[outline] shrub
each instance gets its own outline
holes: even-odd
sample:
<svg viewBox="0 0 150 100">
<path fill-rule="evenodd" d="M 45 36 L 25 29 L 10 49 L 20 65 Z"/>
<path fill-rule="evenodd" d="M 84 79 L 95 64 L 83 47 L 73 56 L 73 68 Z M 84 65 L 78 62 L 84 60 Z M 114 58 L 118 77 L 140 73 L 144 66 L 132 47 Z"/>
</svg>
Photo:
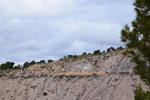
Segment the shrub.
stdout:
<svg viewBox="0 0 150 100">
<path fill-rule="evenodd" d="M 23 68 L 26 68 L 30 66 L 29 62 L 28 61 L 23 64 Z"/>
<path fill-rule="evenodd" d="M 45 60 L 40 60 L 40 62 L 38 63 L 42 64 L 46 63 Z"/>
<path fill-rule="evenodd" d="M 102 52 L 105 53 L 105 51 Z"/>
<path fill-rule="evenodd" d="M 15 63 L 13 62 L 11 62 L 7 61 L 7 62 L 2 64 L 0 68 L 4 70 L 9 69 L 13 69 L 13 67 Z"/>
<path fill-rule="evenodd" d="M 68 57 L 73 57 L 73 55 L 68 55 Z"/>
<path fill-rule="evenodd" d="M 20 65 L 18 65 L 13 68 L 15 69 L 21 69 L 22 66 Z"/>
<path fill-rule="evenodd" d="M 124 48 L 121 46 L 116 49 L 118 50 L 122 50 Z"/>
<path fill-rule="evenodd" d="M 136 90 L 134 90 L 135 97 L 134 95 L 134 99 L 137 100 L 150 100 L 150 92 L 146 91 L 148 92 L 143 91 L 142 87 L 141 86 L 140 84 Z"/>
<path fill-rule="evenodd" d="M 115 50 L 115 48 L 111 47 L 107 49 L 107 53 L 111 52 Z"/>
<path fill-rule="evenodd" d="M 86 55 L 86 52 L 83 52 L 82 55 Z"/>
<path fill-rule="evenodd" d="M 75 55 L 72 57 L 76 58 L 79 56 Z"/>
<path fill-rule="evenodd" d="M 30 62 L 30 65 L 34 65 L 36 62 L 34 60 Z"/>
<path fill-rule="evenodd" d="M 48 64 L 49 63 L 53 62 L 53 60 L 48 60 Z"/>
<path fill-rule="evenodd" d="M 100 54 L 100 50 L 95 50 L 93 54 L 98 55 L 96 54 Z"/>
</svg>

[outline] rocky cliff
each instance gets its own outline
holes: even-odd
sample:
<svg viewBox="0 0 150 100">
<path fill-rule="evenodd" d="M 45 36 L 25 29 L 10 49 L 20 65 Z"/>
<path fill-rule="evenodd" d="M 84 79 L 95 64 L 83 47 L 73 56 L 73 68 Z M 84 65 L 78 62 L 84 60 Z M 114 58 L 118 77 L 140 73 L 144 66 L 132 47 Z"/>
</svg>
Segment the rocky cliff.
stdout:
<svg viewBox="0 0 150 100">
<path fill-rule="evenodd" d="M 134 63 L 130 62 L 130 58 L 122 54 L 123 50 L 117 50 L 110 53 L 105 53 L 98 55 L 93 55 L 91 54 L 78 56 L 77 58 L 64 58 L 54 62 L 47 64 L 38 64 L 31 66 L 28 68 L 15 71 L 8 73 L 2 74 L 0 78 L 0 100 L 134 100 L 134 89 L 139 85 L 137 84 L 142 84 L 144 89 L 148 89 L 140 79 L 139 77 L 133 74 L 133 69 L 135 65 Z"/>
</svg>

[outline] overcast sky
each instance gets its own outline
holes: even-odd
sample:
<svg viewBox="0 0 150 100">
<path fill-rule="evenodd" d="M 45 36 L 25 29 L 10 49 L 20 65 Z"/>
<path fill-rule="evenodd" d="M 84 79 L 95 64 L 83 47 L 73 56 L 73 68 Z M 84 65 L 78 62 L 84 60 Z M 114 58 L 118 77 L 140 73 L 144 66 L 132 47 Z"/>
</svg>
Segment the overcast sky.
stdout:
<svg viewBox="0 0 150 100">
<path fill-rule="evenodd" d="M 103 50 L 104 50 L 112 46 L 114 47 L 123 46 L 123 45 L 120 41 L 120 31 L 125 24 L 129 24 L 135 17 L 134 7 L 133 5 L 133 0 L 0 0 L 0 63 L 3 63 L 7 61 L 12 61 L 16 63 L 23 63 L 26 61 L 31 61 L 33 60 L 38 61 L 43 59 L 46 60 L 51 59 L 56 60 L 65 55 L 72 54 L 81 54 L 84 52 L 93 52 L 93 51 L 101 48 L 101 44 L 103 44 Z"/>
</svg>

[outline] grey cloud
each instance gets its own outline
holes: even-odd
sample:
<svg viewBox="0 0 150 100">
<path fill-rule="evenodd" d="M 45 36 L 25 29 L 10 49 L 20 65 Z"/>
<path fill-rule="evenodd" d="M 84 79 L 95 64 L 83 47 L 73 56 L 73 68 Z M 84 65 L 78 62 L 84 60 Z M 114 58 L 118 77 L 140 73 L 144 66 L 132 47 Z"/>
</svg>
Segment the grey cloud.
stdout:
<svg viewBox="0 0 150 100">
<path fill-rule="evenodd" d="M 62 6 L 60 7 L 55 6 L 54 12 L 44 12 L 46 10 L 40 9 L 44 11 L 39 12 L 35 12 L 36 9 L 32 9 L 33 14 L 31 13 L 26 14 L 18 15 L 20 13 L 14 13 L 15 10 L 19 11 L 17 7 L 14 11 L 10 12 L 10 10 L 6 11 L 6 13 L 0 10 L 2 16 L 0 18 L 0 46 L 1 44 L 0 53 L 0 63 L 7 61 L 13 61 L 17 63 L 22 63 L 28 61 L 34 60 L 38 61 L 42 59 L 57 59 L 65 55 L 72 54 L 80 54 L 84 52 L 92 52 L 100 48 L 101 42 L 103 45 L 103 50 L 105 50 L 111 46 L 115 47 L 119 46 L 123 46 L 119 39 L 120 35 L 120 30 L 125 23 L 131 21 L 134 17 L 133 8 L 131 4 L 131 0 L 122 1 L 118 0 L 111 1 L 101 0 L 101 2 L 97 0 L 73 0 L 69 1 L 69 0 L 64 0 L 63 6 L 60 5 L 62 2 L 54 5 L 58 5 Z M 59 11 L 57 10 L 63 7 L 64 7 L 64 10 Z M 46 13 L 54 13 L 53 15 L 49 15 Z M 3 5 L 3 9 L 7 10 L 7 6 L 6 9 Z M 69 6 L 69 3 L 71 3 L 72 7 Z M 69 11 L 66 10 L 70 7 Z M 43 0 L 39 0 L 40 3 Z M 68 1 L 68 4 L 64 4 L 67 2 Z M 20 10 L 21 12 L 25 10 Z M 29 1 L 26 2 L 30 3 Z"/>
</svg>

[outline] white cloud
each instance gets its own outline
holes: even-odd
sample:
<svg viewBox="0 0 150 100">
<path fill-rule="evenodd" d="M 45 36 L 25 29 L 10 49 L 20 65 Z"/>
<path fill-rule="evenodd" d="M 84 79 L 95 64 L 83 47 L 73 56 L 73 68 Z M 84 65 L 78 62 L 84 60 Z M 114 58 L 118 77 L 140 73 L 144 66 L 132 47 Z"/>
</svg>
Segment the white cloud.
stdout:
<svg viewBox="0 0 150 100">
<path fill-rule="evenodd" d="M 103 45 L 103 50 L 111 46 L 116 47 L 122 45 L 120 41 L 120 30 L 122 26 L 132 20 L 134 16 L 132 16 L 132 6 L 129 2 L 125 1 L 113 0 L 115 1 L 107 0 L 99 0 L 101 1 L 95 0 L 0 0 L 0 43 L 1 47 L 0 48 L 0 59 L 1 59 L 0 63 L 7 61 L 22 62 L 34 60 L 38 61 L 42 59 L 57 59 L 65 55 L 72 54 L 80 54 L 84 52 L 92 52 L 100 48 L 101 42 Z"/>
<path fill-rule="evenodd" d="M 56 21 L 52 24 L 59 29 L 63 32 L 64 32 L 65 36 L 70 35 L 75 39 L 79 39 L 83 41 L 95 41 L 97 44 L 97 42 L 101 43 L 103 42 L 105 43 L 107 41 L 111 41 L 113 43 L 117 43 L 119 42 L 120 32 L 121 26 L 119 24 L 115 23 L 103 23 L 93 22 L 78 20 L 70 21 L 70 20 L 63 22 L 65 21 L 60 22 L 58 19 L 58 22 Z"/>
<path fill-rule="evenodd" d="M 98 49 L 100 48 L 98 48 L 99 44 L 96 44 L 92 42 L 84 41 L 75 40 L 73 41 L 72 42 L 68 48 L 64 48 L 62 52 L 67 55 L 74 54 L 78 54 L 76 55 L 81 54 L 84 52 L 93 52 L 93 50 Z"/>
<path fill-rule="evenodd" d="M 25 16 L 42 15 L 56 15 L 69 12 L 73 10 L 71 9 L 74 9 L 75 5 L 76 4 L 78 0 L 0 0 L 0 7 L 2 10 L 2 12 L 9 16 Z"/>
</svg>

